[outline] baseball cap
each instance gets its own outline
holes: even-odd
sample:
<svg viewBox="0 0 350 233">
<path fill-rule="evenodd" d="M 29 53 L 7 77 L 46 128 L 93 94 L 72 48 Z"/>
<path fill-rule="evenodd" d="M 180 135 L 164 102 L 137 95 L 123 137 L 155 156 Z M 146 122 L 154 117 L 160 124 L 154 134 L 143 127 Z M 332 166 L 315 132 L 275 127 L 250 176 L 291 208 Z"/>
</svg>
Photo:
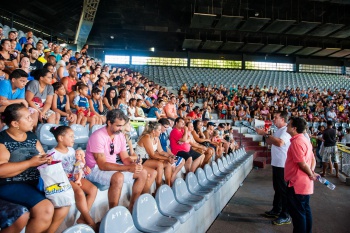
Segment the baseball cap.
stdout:
<svg viewBox="0 0 350 233">
<path fill-rule="evenodd" d="M 211 126 L 216 126 L 216 124 L 212 122 L 208 122 L 208 124 L 206 125 Z"/>
<path fill-rule="evenodd" d="M 52 52 L 51 51 L 50 49 L 44 49 L 44 53 L 48 52 Z"/>
</svg>

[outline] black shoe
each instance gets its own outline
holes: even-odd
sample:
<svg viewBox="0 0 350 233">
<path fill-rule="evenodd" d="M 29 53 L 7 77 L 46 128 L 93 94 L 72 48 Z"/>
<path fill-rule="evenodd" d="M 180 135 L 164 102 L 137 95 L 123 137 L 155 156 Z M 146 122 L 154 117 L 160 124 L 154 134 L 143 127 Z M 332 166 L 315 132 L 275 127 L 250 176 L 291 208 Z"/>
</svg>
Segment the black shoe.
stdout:
<svg viewBox="0 0 350 233">
<path fill-rule="evenodd" d="M 269 211 L 267 211 L 265 212 L 265 216 L 271 218 L 278 218 L 280 213 L 273 210 Z"/>
<path fill-rule="evenodd" d="M 282 225 L 291 224 L 291 219 L 292 218 L 288 217 L 285 218 L 279 217 L 271 222 L 273 223 L 271 224 L 278 225 Z"/>
</svg>

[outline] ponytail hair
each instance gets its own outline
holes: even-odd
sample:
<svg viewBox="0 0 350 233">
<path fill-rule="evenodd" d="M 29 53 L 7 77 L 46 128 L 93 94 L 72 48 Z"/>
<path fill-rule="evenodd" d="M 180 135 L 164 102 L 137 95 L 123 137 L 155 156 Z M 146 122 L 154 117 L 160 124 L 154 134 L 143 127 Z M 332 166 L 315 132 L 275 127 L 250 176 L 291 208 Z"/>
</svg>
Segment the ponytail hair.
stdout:
<svg viewBox="0 0 350 233">
<path fill-rule="evenodd" d="M 161 127 L 161 124 L 157 122 L 150 122 L 152 121 L 148 122 L 145 126 L 145 128 L 140 137 L 145 136 L 143 135 L 149 134 L 154 130 L 158 128 L 160 125 Z"/>
<path fill-rule="evenodd" d="M 66 130 L 72 129 L 68 126 L 59 126 L 57 127 L 51 127 L 49 131 L 53 134 L 56 140 L 57 142 L 58 140 L 58 136 L 63 135 L 68 131 Z"/>
</svg>

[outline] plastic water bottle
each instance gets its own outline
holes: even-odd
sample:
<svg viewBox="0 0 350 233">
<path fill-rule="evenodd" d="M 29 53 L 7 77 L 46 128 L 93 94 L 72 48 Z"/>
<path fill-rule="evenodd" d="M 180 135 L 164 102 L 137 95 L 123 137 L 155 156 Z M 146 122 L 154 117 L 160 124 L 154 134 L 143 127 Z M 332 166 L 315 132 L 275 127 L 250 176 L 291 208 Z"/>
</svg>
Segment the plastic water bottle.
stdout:
<svg viewBox="0 0 350 233">
<path fill-rule="evenodd" d="M 317 176 L 317 178 L 319 181 L 321 183 L 327 186 L 329 189 L 334 190 L 336 186 L 332 183 L 323 177 L 319 176 Z"/>
</svg>

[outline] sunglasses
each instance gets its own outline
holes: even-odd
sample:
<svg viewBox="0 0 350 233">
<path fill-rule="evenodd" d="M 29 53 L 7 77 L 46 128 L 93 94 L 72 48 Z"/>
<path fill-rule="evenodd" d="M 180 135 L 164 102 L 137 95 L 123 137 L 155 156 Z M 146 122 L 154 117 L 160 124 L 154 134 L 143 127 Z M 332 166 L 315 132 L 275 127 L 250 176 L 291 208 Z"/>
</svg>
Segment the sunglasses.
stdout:
<svg viewBox="0 0 350 233">
<path fill-rule="evenodd" d="M 113 155 L 114 153 L 114 145 L 112 142 L 110 145 L 110 155 Z"/>
</svg>

